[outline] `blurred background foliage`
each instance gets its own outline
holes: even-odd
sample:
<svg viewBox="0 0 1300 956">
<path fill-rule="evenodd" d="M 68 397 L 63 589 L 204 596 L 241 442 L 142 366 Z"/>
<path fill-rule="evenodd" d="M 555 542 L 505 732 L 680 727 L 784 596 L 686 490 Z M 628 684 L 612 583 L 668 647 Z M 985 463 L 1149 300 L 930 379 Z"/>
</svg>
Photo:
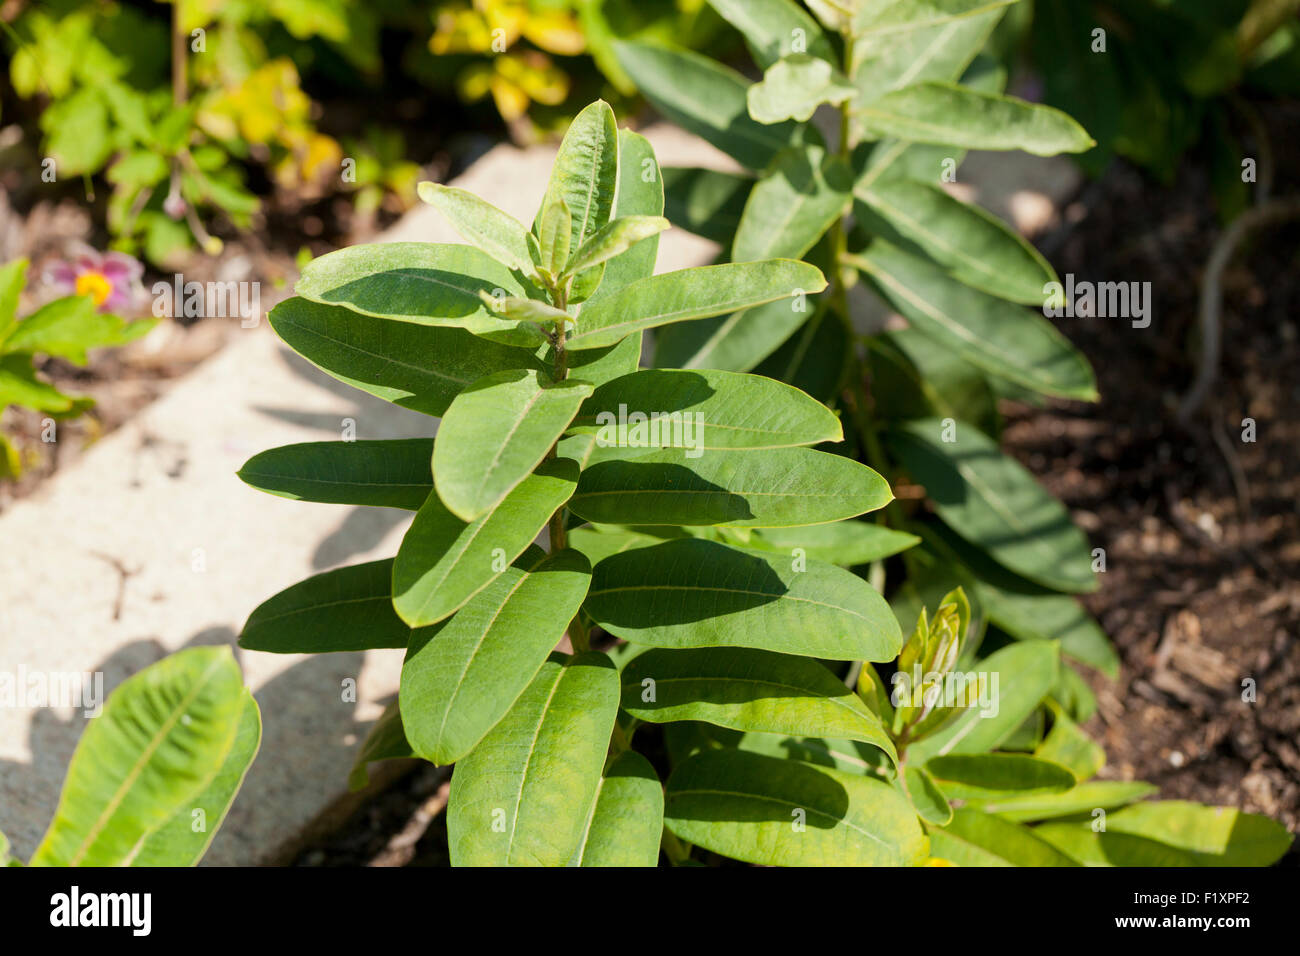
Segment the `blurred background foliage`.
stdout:
<svg viewBox="0 0 1300 956">
<path fill-rule="evenodd" d="M 266 202 L 291 210 L 325 198 L 347 196 L 361 225 L 412 204 L 419 165 L 468 130 L 525 144 L 559 132 L 579 105 L 603 95 L 625 116 L 637 91 L 611 51 L 618 38 L 693 49 L 724 60 L 741 49 L 738 38 L 703 0 L 175 0 L 4 0 L 0 13 L 8 64 L 0 123 L 22 126 L 39 162 L 51 160 L 57 181 L 82 180 L 87 197 L 105 188 L 108 201 L 96 210 L 115 247 L 161 265 L 196 247 L 215 254 L 222 246 L 212 233 L 254 229 Z M 1300 0 L 1042 0 L 1013 6 L 986 51 L 1014 76 L 1027 64 L 1035 71 L 1028 92 L 1078 116 L 1100 144 L 1080 161 L 1095 176 L 1120 155 L 1168 184 L 1189 149 L 1207 152 L 1225 219 L 1243 209 L 1248 197 L 1238 168 L 1244 139 L 1258 153 L 1262 177 L 1270 174 L 1268 147 L 1246 93 L 1296 93 L 1300 88 Z M 1105 55 L 1096 49 L 1096 29 L 1105 30 Z"/>
</svg>

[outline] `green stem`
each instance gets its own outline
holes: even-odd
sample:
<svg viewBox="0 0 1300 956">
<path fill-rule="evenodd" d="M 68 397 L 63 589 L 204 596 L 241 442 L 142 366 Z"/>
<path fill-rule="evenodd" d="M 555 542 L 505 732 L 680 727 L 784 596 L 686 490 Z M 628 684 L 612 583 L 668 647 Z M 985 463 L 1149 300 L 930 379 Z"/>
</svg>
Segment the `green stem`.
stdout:
<svg viewBox="0 0 1300 956">
<path fill-rule="evenodd" d="M 678 866 L 689 861 L 691 849 L 690 845 L 683 842 L 665 827 L 662 832 L 661 845 L 664 852 L 672 866 Z"/>
</svg>

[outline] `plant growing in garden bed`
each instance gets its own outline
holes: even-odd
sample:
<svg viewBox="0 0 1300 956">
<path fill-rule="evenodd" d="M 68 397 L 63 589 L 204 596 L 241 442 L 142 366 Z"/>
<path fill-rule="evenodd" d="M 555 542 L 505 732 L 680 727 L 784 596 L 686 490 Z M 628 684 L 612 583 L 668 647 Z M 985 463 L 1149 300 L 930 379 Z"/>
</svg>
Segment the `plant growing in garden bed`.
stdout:
<svg viewBox="0 0 1300 956">
<path fill-rule="evenodd" d="M 38 355 L 65 359 L 78 365 L 85 365 L 89 349 L 126 344 L 153 328 L 154 320 L 125 321 L 112 313 L 99 311 L 99 306 L 113 304 L 111 280 L 95 271 L 80 274 L 74 286 L 78 293 L 51 301 L 20 320 L 16 314 L 25 283 L 28 260 L 19 259 L 0 267 L 0 412 L 13 405 L 49 415 L 54 421 L 76 417 L 93 405 L 93 399 L 68 396 L 40 378 L 35 362 Z M 15 477 L 23 470 L 22 456 L 17 448 L 0 433 L 0 478 Z"/>
<path fill-rule="evenodd" d="M 249 485 L 293 499 L 405 508 L 416 514 L 395 558 L 322 573 L 273 596 L 250 615 L 240 646 L 279 653 L 405 649 L 400 694 L 364 744 L 355 776 L 371 761 L 408 755 L 455 765 L 446 816 L 453 864 L 642 865 L 693 860 L 698 849 L 758 864 L 1271 863 L 1287 849 L 1287 832 L 1265 818 L 1177 802 L 1143 803 L 1148 784 L 1092 781 L 1105 755 L 1077 726 L 1092 706 L 1087 686 L 1061 656 L 1113 669 L 1111 646 L 1068 594 L 1095 588 L 1086 539 L 1023 469 L 997 451 L 995 393 L 1094 397 L 1088 364 L 1042 319 L 1014 304 L 1036 301 L 1052 270 L 1005 227 L 932 185 L 958 147 L 1080 150 L 1091 140 L 1064 114 L 958 84 L 999 12 L 984 3 L 930 0 L 852 14 L 842 3 L 813 5 L 836 38 L 789 0 L 713 4 L 744 33 L 767 75 L 758 85 L 695 55 L 624 46 L 621 61 L 637 84 L 668 113 L 760 173 L 756 179 L 688 170 L 661 176 L 648 143 L 595 102 L 571 124 L 531 230 L 469 193 L 426 183 L 421 190 L 473 245 L 401 244 L 349 248 L 315 260 L 269 321 L 288 345 L 342 382 L 442 420 L 436 439 L 302 444 L 260 453 L 239 472 Z M 669 215 L 727 242 L 731 262 L 653 276 L 666 183 Z M 915 327 L 870 340 L 867 361 L 857 353 L 848 293 L 861 272 Z M 880 472 L 924 483 L 938 520 L 902 509 Z M 843 142 L 833 151 L 804 120 L 823 101 L 843 104 Z M 638 370 L 644 330 L 655 329 L 658 368 Z M 884 559 L 903 553 L 904 577 L 886 580 Z M 728 209 L 739 215 L 734 237 L 719 230 Z"/>
</svg>

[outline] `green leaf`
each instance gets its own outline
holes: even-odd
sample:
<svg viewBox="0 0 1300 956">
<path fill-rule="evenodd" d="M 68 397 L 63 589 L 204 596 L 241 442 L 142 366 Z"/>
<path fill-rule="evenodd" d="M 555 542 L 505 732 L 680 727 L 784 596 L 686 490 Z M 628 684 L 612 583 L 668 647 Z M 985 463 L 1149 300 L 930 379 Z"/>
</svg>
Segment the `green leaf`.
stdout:
<svg viewBox="0 0 1300 956">
<path fill-rule="evenodd" d="M 945 273 L 941 268 L 878 239 L 863 253 L 846 257 L 846 263 L 862 270 L 882 296 L 915 327 L 985 371 L 1043 394 L 1089 401 L 1099 398 L 1089 361 L 1042 315 L 970 288 Z"/>
<path fill-rule="evenodd" d="M 612 524 L 723 525 L 733 527 L 776 527 L 818 524 L 852 517 L 884 507 L 893 497 L 886 483 L 876 472 L 849 458 L 804 448 L 776 448 L 763 451 L 715 451 L 692 458 L 679 449 L 652 452 L 629 460 L 612 459 L 594 463 L 581 473 L 578 489 L 568 505 L 573 512 L 589 521 Z"/>
<path fill-rule="evenodd" d="M 20 296 L 25 284 L 26 271 L 29 263 L 26 258 L 19 258 L 0 266 L 0 355 L 7 350 L 4 343 L 16 320 L 16 312 Z"/>
<path fill-rule="evenodd" d="M 1155 801 L 1138 803 L 1106 815 L 1104 832 L 1093 832 L 1093 820 L 1043 824 L 1033 831 L 1086 866 L 1270 866 L 1284 855 L 1294 839 L 1283 825 L 1262 815 L 1243 813 L 1235 808 L 1206 806 L 1184 801 Z"/>
<path fill-rule="evenodd" d="M 870 138 L 895 137 L 906 141 L 953 146 L 966 149 L 1019 150 L 1042 156 L 1082 152 L 1096 145 L 1084 129 L 1068 115 L 1052 108 L 1001 95 L 983 93 L 953 84 L 929 81 L 892 92 L 856 109 L 853 115 Z"/>
<path fill-rule="evenodd" d="M 928 824 L 939 826 L 947 825 L 952 819 L 953 811 L 945 795 L 928 772 L 922 767 L 907 765 L 901 778 L 905 792 L 919 816 Z"/>
<path fill-rule="evenodd" d="M 418 184 L 417 193 L 421 200 L 438 209 L 462 237 L 510 269 L 532 274 L 535 268 L 530 252 L 527 229 L 513 217 L 466 190 L 426 181 Z"/>
<path fill-rule="evenodd" d="M 70 763 L 55 816 L 29 864 L 40 866 L 108 866 L 129 864 L 149 836 L 170 822 L 178 811 L 191 808 L 221 770 L 234 745 L 247 700 L 241 674 L 229 647 L 196 647 L 173 654 L 125 681 L 110 695 L 101 714 L 87 725 Z"/>
<path fill-rule="evenodd" d="M 750 116 L 761 123 L 770 125 L 793 119 L 802 122 L 808 121 L 819 106 L 825 103 L 839 105 L 856 96 L 856 88 L 827 60 L 804 53 L 796 53 L 784 57 L 766 69 L 763 79 L 747 90 L 747 104 Z"/>
<path fill-rule="evenodd" d="M 758 66 L 765 69 L 784 56 L 795 52 L 794 46 L 797 41 L 811 54 L 832 62 L 837 60 L 835 49 L 818 24 L 793 0 L 709 0 L 709 4 L 742 35 Z"/>
<path fill-rule="evenodd" d="M 1013 795 L 1037 795 L 1066 792 L 1075 785 L 1074 775 L 1066 768 L 1047 759 L 1012 753 L 986 753 L 982 754 L 954 754 L 933 757 L 926 762 L 925 769 L 948 798 L 963 800 L 983 800 L 999 798 L 1009 793 Z"/>
<path fill-rule="evenodd" d="M 855 5 L 853 33 L 863 36 L 895 36 L 922 29 L 945 25 L 980 15 L 992 9 L 1001 9 L 1017 0 L 893 0 L 884 4 L 870 3 Z"/>
<path fill-rule="evenodd" d="M 948 6 L 954 14 L 969 12 L 946 20 L 940 16 L 908 16 L 921 11 L 915 3 L 893 3 L 882 8 L 875 3 L 860 8 L 860 16 L 875 15 L 875 22 L 858 29 L 852 60 L 857 65 L 852 78 L 859 92 L 859 103 L 865 103 L 883 94 L 924 81 L 956 81 L 978 53 L 1004 12 L 1004 6 L 1016 0 L 965 0 Z M 937 15 L 940 11 L 931 5 Z"/>
<path fill-rule="evenodd" d="M 298 295 L 316 303 L 340 305 L 369 316 L 428 326 L 457 327 L 507 345 L 535 347 L 544 337 L 533 323 L 504 320 L 492 314 L 481 301 L 480 292 L 529 298 L 528 290 L 508 268 L 476 248 L 467 245 L 403 242 L 352 246 L 318 257 L 305 267 L 295 289 Z"/>
<path fill-rule="evenodd" d="M 1041 487 L 1022 465 L 1001 453 L 996 443 L 973 427 L 957 427 L 956 442 L 941 441 L 942 422 L 931 419 L 902 423 L 887 435 L 888 443 L 913 479 L 923 485 L 941 519 L 962 538 L 985 551 L 1002 566 L 1044 586 L 1072 592 L 1094 591 L 1099 586 L 1091 567 L 1087 537 L 1072 523 L 1064 506 Z"/>
<path fill-rule="evenodd" d="M 489 341 L 462 329 L 390 321 L 335 306 L 323 305 L 296 296 L 278 304 L 269 315 L 270 324 L 283 341 L 306 359 L 336 379 L 402 407 L 434 416 L 442 416 L 456 395 L 468 385 L 489 374 L 507 368 L 542 367 L 530 352 Z"/>
<path fill-rule="evenodd" d="M 934 757 L 950 754 L 980 754 L 995 749 L 1014 733 L 1050 692 L 1056 681 L 1059 667 L 1058 647 L 1049 641 L 1009 645 L 974 665 L 974 674 L 980 676 L 985 701 L 963 709 L 933 734 L 907 747 L 907 760 L 924 763 Z"/>
<path fill-rule="evenodd" d="M 769 304 L 712 318 L 666 326 L 655 333 L 655 364 L 660 367 L 692 369 L 713 368 L 737 372 L 748 372 L 771 355 L 808 320 L 807 310 L 792 308 L 789 300 L 779 300 Z"/>
<path fill-rule="evenodd" d="M 393 699 L 372 726 L 359 751 L 348 778 L 349 789 L 355 791 L 363 789 L 370 781 L 369 764 L 392 759 L 413 758 L 415 754 L 406 737 L 399 702 Z"/>
<path fill-rule="evenodd" d="M 616 218 L 637 216 L 660 217 L 664 214 L 664 181 L 653 148 L 646 138 L 635 132 L 619 129 L 619 161 L 618 188 L 614 214 Z M 587 301 L 594 301 L 612 294 L 632 282 L 653 275 L 657 258 L 659 241 L 656 235 L 639 242 L 607 263 L 599 286 Z M 635 336 L 636 348 L 630 371 L 635 369 L 640 356 L 640 336 Z M 573 360 L 579 360 L 579 353 L 571 356 L 571 375 L 574 369 Z"/>
<path fill-rule="evenodd" d="M 572 218 L 571 213 L 562 195 L 548 193 L 543 202 L 539 216 L 538 230 L 542 262 L 548 272 L 557 277 L 565 271 L 570 255 L 572 236 Z"/>
<path fill-rule="evenodd" d="M 835 566 L 809 560 L 804 570 L 795 570 L 790 561 L 774 555 L 745 551 L 701 539 L 679 539 L 610 556 L 596 564 L 584 609 L 603 629 L 630 642 L 673 648 L 743 646 L 835 660 L 893 660 L 903 640 L 898 625 L 881 596 L 862 579 Z"/>
<path fill-rule="evenodd" d="M 739 262 L 777 257 L 800 258 L 810 250 L 833 223 L 849 210 L 852 175 L 846 163 L 838 157 L 831 155 L 820 145 L 811 144 L 782 151 L 754 187 L 745 206 L 732 249 L 732 260 Z"/>
<path fill-rule="evenodd" d="M 406 647 L 413 631 L 392 610 L 392 558 L 331 570 L 308 578 L 280 592 L 262 603 L 249 616 L 239 640 L 241 648 L 276 653 L 312 653 Z"/>
<path fill-rule="evenodd" d="M 570 379 L 585 382 L 595 387 L 637 370 L 642 350 L 642 333 L 637 333 L 621 340 L 618 344 L 598 349 L 589 349 L 578 351 L 569 351 L 567 355 Z M 553 351 L 548 348 L 546 354 L 546 363 L 554 368 Z M 602 282 L 602 290 L 606 283 Z"/>
<path fill-rule="evenodd" d="M 667 540 L 688 537 L 687 532 L 679 528 L 665 527 L 628 527 L 609 525 L 587 525 L 570 530 L 568 537 L 569 546 L 582 552 L 594 567 L 598 562 L 611 555 L 635 548 L 652 546 Z"/>
<path fill-rule="evenodd" d="M 558 655 L 546 662 L 508 713 L 457 767 L 453 776 L 448 809 L 448 837 L 451 862 L 456 866 L 538 865 L 563 866 L 578 852 L 597 789 L 618 705 L 619 690 L 617 673 L 605 655 L 581 654 L 564 663 Z"/>
<path fill-rule="evenodd" d="M 584 403 L 568 432 L 572 434 L 595 434 L 601 447 L 725 449 L 745 450 L 783 448 L 843 440 L 839 419 L 824 406 L 793 387 L 759 376 L 719 371 L 651 370 L 641 370 L 601 385 Z M 658 421 L 639 424 L 628 420 L 634 416 L 659 416 Z"/>
<path fill-rule="evenodd" d="M 966 808 L 954 810 L 953 819 L 943 829 L 929 829 L 931 855 L 964 866 L 1027 866 L 1050 867 L 1077 866 L 1076 862 L 1037 835 L 1035 831 L 1004 819 Z"/>
<path fill-rule="evenodd" d="M 1142 782 L 1094 781 L 1076 786 L 1064 793 L 1022 796 L 1008 795 L 985 801 L 977 801 L 974 805 L 985 812 L 1018 822 L 1025 822 L 1091 813 L 1098 808 L 1107 810 L 1140 800 L 1158 792 L 1158 787 Z"/>
<path fill-rule="evenodd" d="M 400 698 L 407 738 L 418 755 L 437 764 L 450 764 L 467 755 L 504 716 L 538 672 L 576 614 L 590 582 L 590 565 L 580 553 L 566 549 L 549 556 L 535 546 L 518 562 L 496 577 L 435 633 L 412 640 L 402 670 Z"/>
<path fill-rule="evenodd" d="M 655 723 L 696 719 L 734 730 L 798 736 L 812 728 L 821 735 L 871 743 L 897 759 L 894 746 L 880 721 L 843 682 L 816 660 L 749 648 L 733 647 L 709 647 L 685 649 L 654 648 L 636 656 L 622 671 L 622 709 L 636 718 Z"/>
<path fill-rule="evenodd" d="M 615 49 L 620 62 L 647 99 L 670 120 L 705 139 L 749 169 L 760 170 L 766 167 L 776 153 L 787 145 L 796 128 L 792 122 L 771 126 L 758 123 L 749 116 L 746 96 L 750 83 L 737 72 L 697 53 L 631 42 L 615 42 Z"/>
<path fill-rule="evenodd" d="M 821 292 L 827 284 L 820 271 L 807 263 L 779 259 L 752 263 L 730 263 L 675 271 L 635 281 L 610 296 L 589 302 L 579 315 L 578 330 L 569 340 L 570 348 L 585 349 L 615 344 L 626 335 L 650 327 L 719 315 L 780 300 L 790 300 L 791 310 L 802 309 L 804 296 Z"/>
<path fill-rule="evenodd" d="M 117 316 L 98 312 L 89 296 L 68 296 L 48 303 L 18 323 L 2 345 L 5 353 L 41 354 L 65 359 L 81 367 L 87 363 L 87 349 L 125 344 L 153 328 L 155 323 L 149 320 L 127 323 Z"/>
<path fill-rule="evenodd" d="M 755 373 L 779 379 L 797 387 L 824 403 L 831 404 L 840 391 L 855 346 L 846 323 L 829 308 L 819 308 L 788 340 L 756 367 Z"/>
<path fill-rule="evenodd" d="M 338 442 L 311 442 L 273 448 L 255 455 L 237 473 L 246 484 L 268 493 L 295 500 L 418 510 L 434 488 L 430 460 L 433 449 L 433 439 L 405 439 Z"/>
<path fill-rule="evenodd" d="M 560 459 L 545 462 L 507 495 L 496 508 L 470 523 L 464 522 L 448 510 L 437 495 L 429 495 L 405 535 L 393 566 L 392 601 L 397 614 L 412 627 L 431 625 L 453 613 L 504 572 L 507 564 L 518 558 L 575 490 L 579 471 L 573 461 Z"/>
<path fill-rule="evenodd" d="M 902 866 L 915 864 L 927 856 L 927 842 L 908 801 L 887 783 L 798 762 L 785 761 L 736 750 L 717 750 L 698 753 L 678 766 L 667 781 L 664 824 L 680 839 L 720 854 L 759 865 L 790 866 Z"/>
<path fill-rule="evenodd" d="M 613 217 L 619 173 L 619 135 L 613 110 L 606 101 L 598 100 L 585 108 L 574 118 L 565 135 L 553 165 L 543 209 L 556 197 L 562 199 L 570 215 L 571 232 L 568 248 L 571 254 L 582 249 Z M 569 270 L 576 271 L 570 262 Z"/>
<path fill-rule="evenodd" d="M 608 261 L 622 254 L 636 244 L 659 234 L 671 225 L 669 221 L 661 216 L 634 215 L 612 220 L 591 237 L 572 257 L 566 271 L 576 273 Z"/>
<path fill-rule="evenodd" d="M 1105 764 L 1105 750 L 1084 733 L 1074 721 L 1070 719 L 1059 705 L 1049 700 L 1053 721 L 1052 728 L 1043 742 L 1034 750 L 1034 756 L 1042 760 L 1051 761 L 1069 770 L 1080 784 L 1095 775 Z"/>
<path fill-rule="evenodd" d="M 663 791 L 657 775 L 648 760 L 634 751 L 625 751 L 612 761 L 603 773 L 586 829 L 573 861 L 574 865 L 589 867 L 653 867 L 657 865 L 663 826 Z"/>
<path fill-rule="evenodd" d="M 793 555 L 794 549 L 801 549 L 808 557 L 845 567 L 862 565 L 894 555 L 914 546 L 921 540 L 916 536 L 864 521 L 847 520 L 828 524 L 792 528 L 756 529 L 750 537 L 748 546 L 752 549 L 768 550 Z"/>
<path fill-rule="evenodd" d="M 732 242 L 754 180 L 748 176 L 702 168 L 668 168 L 663 169 L 665 200 L 665 215 L 676 226 L 725 246 Z"/>
<path fill-rule="evenodd" d="M 231 749 L 215 775 L 202 793 L 188 805 L 180 806 L 171 819 L 147 837 L 131 861 L 133 867 L 172 867 L 197 865 L 206 852 L 227 814 L 260 747 L 262 728 L 259 708 L 251 693 L 245 689 L 238 727 Z"/>
<path fill-rule="evenodd" d="M 936 184 L 896 179 L 887 179 L 854 191 L 854 196 L 862 201 L 874 215 L 859 215 L 859 221 L 873 233 L 913 242 L 959 281 L 997 297 L 1024 304 L 1043 304 L 1045 284 L 1058 280 L 1053 268 L 1032 246 L 995 217 L 976 206 L 957 200 Z"/>
<path fill-rule="evenodd" d="M 59 415 L 74 414 L 93 404 L 93 400 L 74 398 L 64 394 L 48 384 L 37 379 L 30 356 L 23 354 L 0 355 L 0 410 L 10 404 Z"/>
<path fill-rule="evenodd" d="M 594 391 L 591 385 L 577 381 L 554 383 L 542 372 L 509 370 L 484 377 L 456 397 L 444 417 L 433 452 L 433 474 L 438 495 L 453 514 L 465 521 L 473 521 L 497 506 L 540 463 L 575 416 L 583 400 Z"/>
</svg>

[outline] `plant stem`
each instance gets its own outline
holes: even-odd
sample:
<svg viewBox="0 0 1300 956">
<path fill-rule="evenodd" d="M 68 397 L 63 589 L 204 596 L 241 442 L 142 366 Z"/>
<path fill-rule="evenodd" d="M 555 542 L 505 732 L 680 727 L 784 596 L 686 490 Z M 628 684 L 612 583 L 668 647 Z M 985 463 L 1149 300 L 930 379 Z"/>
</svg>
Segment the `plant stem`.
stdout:
<svg viewBox="0 0 1300 956">
<path fill-rule="evenodd" d="M 661 846 L 671 865 L 678 866 L 689 861 L 691 849 L 690 845 L 683 842 L 665 827 L 662 832 Z"/>
</svg>

